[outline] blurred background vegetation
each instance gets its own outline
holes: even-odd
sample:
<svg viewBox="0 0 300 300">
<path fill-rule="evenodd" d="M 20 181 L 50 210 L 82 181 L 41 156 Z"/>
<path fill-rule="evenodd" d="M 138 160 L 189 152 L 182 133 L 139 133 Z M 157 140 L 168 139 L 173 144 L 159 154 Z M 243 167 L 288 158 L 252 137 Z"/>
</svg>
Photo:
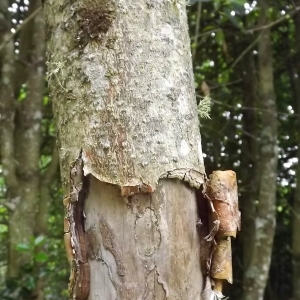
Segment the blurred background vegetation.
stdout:
<svg viewBox="0 0 300 300">
<path fill-rule="evenodd" d="M 252 1 L 236 0 L 192 0 L 187 7 L 198 105 L 208 93 L 211 99 L 210 118 L 200 118 L 203 150 L 207 175 L 216 169 L 236 171 L 239 182 L 240 208 L 243 216 L 242 231 L 233 243 L 234 284 L 226 286 L 226 294 L 232 299 L 255 299 L 249 291 L 256 286 L 250 279 L 252 270 L 263 268 L 263 263 L 258 263 L 257 256 L 271 268 L 266 270 L 267 278 L 264 288 L 264 299 L 300 299 L 300 233 L 300 188 L 296 179 L 300 182 L 300 87 L 300 0 Z M 47 95 L 45 45 L 41 2 L 37 0 L 0 0 L 0 101 L 1 125 L 0 142 L 1 146 L 0 185 L 0 299 L 66 299 L 69 269 L 63 244 L 63 196 L 60 184 L 58 161 L 55 139 L 56 133 L 51 108 L 51 100 Z M 276 195 L 265 202 L 260 192 L 263 186 L 271 185 L 262 173 L 268 166 L 268 161 L 276 167 L 275 177 L 276 185 Z M 261 150 L 266 142 L 264 132 L 269 126 L 274 134 L 275 142 L 267 154 Z M 269 221 L 273 224 L 264 232 L 265 236 L 260 241 L 267 250 L 256 250 L 259 228 Z M 269 106 L 264 84 L 274 93 L 275 106 Z M 272 76 L 268 78 L 264 77 L 265 67 Z"/>
</svg>

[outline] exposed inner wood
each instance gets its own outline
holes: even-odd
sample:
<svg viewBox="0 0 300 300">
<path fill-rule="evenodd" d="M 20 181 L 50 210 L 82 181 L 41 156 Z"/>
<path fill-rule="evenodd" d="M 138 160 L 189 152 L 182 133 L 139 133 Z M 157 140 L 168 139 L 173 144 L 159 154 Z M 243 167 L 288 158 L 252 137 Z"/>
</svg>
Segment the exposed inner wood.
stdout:
<svg viewBox="0 0 300 300">
<path fill-rule="evenodd" d="M 97 295 L 101 295 L 101 299 L 153 299 L 154 295 L 156 299 L 199 299 L 202 291 L 202 276 L 200 271 L 200 244 L 196 225 L 198 216 L 195 190 L 178 179 L 163 179 L 159 182 L 157 190 L 153 193 L 145 194 L 136 194 L 127 198 L 123 198 L 120 193 L 120 189 L 116 186 L 101 182 L 91 176 L 89 196 L 86 200 L 85 210 L 86 218 L 85 228 L 87 232 L 90 245 L 89 250 L 89 262 L 91 270 L 91 277 L 96 279 L 91 282 L 90 298 L 95 300 Z M 194 282 L 200 283 L 196 286 Z"/>
</svg>

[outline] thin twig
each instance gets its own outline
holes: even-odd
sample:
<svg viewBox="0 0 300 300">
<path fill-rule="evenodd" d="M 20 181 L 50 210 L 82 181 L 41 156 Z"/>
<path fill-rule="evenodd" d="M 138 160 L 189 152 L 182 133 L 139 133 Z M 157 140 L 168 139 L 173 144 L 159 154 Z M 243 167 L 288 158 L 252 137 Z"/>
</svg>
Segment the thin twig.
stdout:
<svg viewBox="0 0 300 300">
<path fill-rule="evenodd" d="M 217 89 L 223 87 L 234 85 L 243 81 L 242 79 L 237 79 L 237 80 L 230 82 L 214 86 L 211 86 L 209 87 L 211 91 L 212 90 Z"/>
<path fill-rule="evenodd" d="M 58 169 L 59 163 L 58 165 L 59 160 L 58 157 L 58 152 L 56 142 L 54 142 L 52 154 L 52 158 L 45 173 L 44 174 L 42 179 L 42 183 L 45 187 L 51 185 L 52 181 L 55 176 Z"/>
<path fill-rule="evenodd" d="M 274 110 L 260 108 L 256 107 L 251 107 L 239 106 L 239 107 L 227 104 L 217 100 L 211 99 L 211 102 L 236 110 L 252 110 L 260 112 L 267 112 L 272 113 L 273 111 Z M 283 115 L 288 117 L 295 116 L 300 116 L 300 114 L 295 113 L 291 114 L 293 113 L 278 112 L 277 110 L 277 115 Z M 203 99 L 203 96 L 196 94 L 197 97 L 201 99 Z"/>
<path fill-rule="evenodd" d="M 296 8 L 292 11 L 286 14 L 282 17 L 268 24 L 258 27 L 257 27 L 250 29 L 243 30 L 244 33 L 252 33 L 256 31 L 260 31 L 261 30 L 270 28 L 279 23 L 288 19 L 288 17 L 291 17 L 300 10 L 300 6 L 296 7 L 294 7 Z"/>
<path fill-rule="evenodd" d="M 260 33 L 254 41 L 245 49 L 231 65 L 231 66 L 229 67 L 233 69 L 240 60 L 255 46 L 258 42 L 262 34 Z"/>
<path fill-rule="evenodd" d="M 192 50 L 192 57 L 193 61 L 194 61 L 197 49 L 198 39 L 198 34 L 200 29 L 201 15 L 202 6 L 202 2 L 199 2 L 198 5 L 197 15 L 196 22 L 195 36 L 194 47 Z"/>
<path fill-rule="evenodd" d="M 282 17 L 270 23 L 263 26 L 257 27 L 250 29 L 248 29 L 242 30 L 242 32 L 247 34 L 251 33 L 265 29 L 270 28 L 279 23 L 288 19 L 288 17 L 292 17 L 294 14 L 299 12 L 300 10 L 300 6 L 298 6 L 292 11 L 286 14 Z M 219 28 L 216 28 L 202 33 L 197 35 L 197 36 L 191 38 L 191 40 L 197 39 L 200 37 L 211 34 L 211 33 L 215 33 L 222 29 Z"/>
<path fill-rule="evenodd" d="M 211 34 L 211 33 L 215 33 L 220 30 L 222 29 L 218 28 L 215 28 L 217 29 L 213 29 L 200 34 L 195 35 L 194 37 L 191 37 L 191 40 L 198 39 L 200 37 Z"/>
<path fill-rule="evenodd" d="M 24 26 L 30 21 L 39 13 L 42 8 L 43 7 L 39 7 L 20 24 L 15 30 L 15 32 L 11 33 L 6 40 L 4 40 L 0 46 L 0 52 L 4 46 L 20 31 L 23 27 Z"/>
</svg>

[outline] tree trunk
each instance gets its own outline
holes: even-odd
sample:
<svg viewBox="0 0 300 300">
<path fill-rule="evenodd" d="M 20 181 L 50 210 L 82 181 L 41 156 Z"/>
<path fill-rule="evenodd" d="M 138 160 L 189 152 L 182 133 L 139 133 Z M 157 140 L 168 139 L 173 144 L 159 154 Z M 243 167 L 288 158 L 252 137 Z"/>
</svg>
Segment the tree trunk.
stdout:
<svg viewBox="0 0 300 300">
<path fill-rule="evenodd" d="M 40 159 L 41 133 L 44 89 L 45 85 L 45 53 L 44 20 L 41 8 L 41 0 L 31 0 L 27 17 L 33 13 L 36 16 L 22 26 L 19 42 L 19 55 L 15 54 L 14 38 L 11 34 L 11 17 L 8 8 L 11 1 L 1 1 L 0 9 L 1 19 L 1 29 L 5 29 L 1 41 L 1 102 L 1 161 L 7 192 L 5 205 L 9 211 L 8 230 L 9 235 L 8 246 L 7 279 L 16 281 L 16 285 L 8 285 L 13 287 L 17 286 L 17 290 L 9 291 L 16 297 L 22 299 L 22 289 L 26 290 L 27 295 L 30 288 L 25 284 L 27 275 L 36 279 L 37 288 L 30 292 L 42 300 L 43 288 L 38 274 L 29 273 L 29 270 L 36 269 L 33 250 L 30 246 L 33 237 L 37 234 L 46 233 L 46 226 L 42 226 L 39 220 L 39 228 L 36 227 L 36 219 L 41 220 L 47 218 L 47 211 L 41 209 L 40 202 L 46 205 L 49 200 L 45 196 L 57 168 L 57 162 L 53 161 L 50 168 L 41 176 L 39 167 Z M 25 86 L 25 99 L 18 101 L 21 85 Z M 21 251 L 17 249 L 20 244 L 27 245 L 28 251 Z M 23 267 L 27 267 L 27 271 L 23 273 Z"/>
<path fill-rule="evenodd" d="M 297 151 L 298 163 L 296 171 L 296 180 L 297 184 L 294 196 L 293 212 L 292 239 L 293 267 L 293 300 L 300 300 L 300 234 L 299 230 L 300 226 L 300 140 L 298 137 L 298 149 Z M 294 95 L 296 112 L 298 115 L 296 123 L 298 129 L 300 125 L 300 80 L 299 76 L 300 72 L 300 15 L 296 14 L 294 19 L 295 21 L 295 30 L 296 48 L 295 63 L 293 64 L 294 72 L 291 78 L 292 84 L 294 87 Z M 296 1 L 297 5 L 299 5 L 300 1 Z"/>
<path fill-rule="evenodd" d="M 275 227 L 276 197 L 276 181 L 278 153 L 277 140 L 277 119 L 276 102 L 273 81 L 272 50 L 271 45 L 271 35 L 270 28 L 262 29 L 261 36 L 258 47 L 259 59 L 259 84 L 260 106 L 262 111 L 260 145 L 260 181 L 257 210 L 255 222 L 255 234 L 254 249 L 251 261 L 245 275 L 246 279 L 244 286 L 244 299 L 249 300 L 257 299 L 258 300 L 263 299 L 265 286 L 267 282 L 270 264 Z M 262 0 L 257 3 L 260 5 L 260 15 L 259 26 L 265 26 L 268 21 L 267 16 L 269 5 L 267 0 Z"/>
<path fill-rule="evenodd" d="M 185 5 L 184 1 L 135 1 L 131 0 L 97 1 L 88 0 L 66 1 L 49 1 L 45 2 L 48 42 L 49 82 L 58 132 L 62 179 L 66 195 L 67 226 L 66 237 L 72 232 L 70 259 L 74 269 L 69 287 L 74 299 L 102 299 L 199 299 L 202 291 L 202 275 L 200 267 L 200 243 L 196 228 L 198 218 L 195 187 L 199 188 L 203 182 L 204 170 L 194 88 Z M 83 200 L 86 219 L 83 226 L 82 210 Z"/>
<path fill-rule="evenodd" d="M 43 17 L 41 13 L 26 26 L 32 26 L 34 34 L 27 38 L 31 40 L 28 56 L 30 56 L 26 71 L 27 75 L 26 80 L 28 91 L 25 99 L 17 108 L 17 123 L 15 127 L 15 147 L 14 152 L 18 167 L 16 171 L 20 191 L 18 203 L 15 210 L 12 210 L 9 220 L 9 224 L 10 246 L 8 272 L 9 276 L 14 277 L 18 275 L 21 267 L 26 261 L 16 248 L 19 243 L 29 243 L 29 239 L 34 235 L 36 210 L 39 196 L 39 168 L 42 114 L 42 102 L 44 90 L 44 55 L 43 32 Z M 39 1 L 30 1 L 34 11 L 40 5 Z M 30 257 L 32 253 L 26 253 Z"/>
<path fill-rule="evenodd" d="M 241 200 L 242 220 L 243 254 L 243 264 L 244 270 L 247 270 L 250 264 L 253 253 L 255 234 L 255 215 L 256 217 L 255 200 L 257 199 L 259 178 L 259 172 L 258 163 L 259 159 L 258 154 L 258 142 L 259 138 L 257 125 L 258 121 L 258 117 L 255 108 L 257 107 L 259 99 L 258 98 L 257 75 L 253 54 L 251 53 L 244 58 L 242 72 L 244 75 L 244 87 L 243 106 L 249 108 L 243 114 L 243 137 L 241 163 L 243 167 L 240 179 L 243 181 L 243 188 Z"/>
</svg>

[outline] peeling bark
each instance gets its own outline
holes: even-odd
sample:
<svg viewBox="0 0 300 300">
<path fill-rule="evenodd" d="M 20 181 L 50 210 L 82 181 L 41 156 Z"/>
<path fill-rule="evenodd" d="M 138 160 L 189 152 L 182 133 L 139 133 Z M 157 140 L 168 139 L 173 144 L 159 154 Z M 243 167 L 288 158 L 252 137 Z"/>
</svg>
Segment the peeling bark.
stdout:
<svg viewBox="0 0 300 300">
<path fill-rule="evenodd" d="M 161 0 L 157 1 L 98 1 L 94 0 L 56 1 L 49 0 L 45 3 L 48 43 L 49 82 L 58 132 L 61 169 L 63 183 L 67 196 L 70 192 L 70 167 L 81 152 L 84 165 L 84 174 L 90 182 L 89 196 L 85 200 L 85 228 L 89 241 L 90 289 L 89 299 L 199 299 L 202 292 L 202 275 L 200 265 L 200 246 L 196 225 L 198 219 L 196 193 L 204 180 L 204 170 L 193 80 L 185 4 L 180 1 Z"/>
</svg>

